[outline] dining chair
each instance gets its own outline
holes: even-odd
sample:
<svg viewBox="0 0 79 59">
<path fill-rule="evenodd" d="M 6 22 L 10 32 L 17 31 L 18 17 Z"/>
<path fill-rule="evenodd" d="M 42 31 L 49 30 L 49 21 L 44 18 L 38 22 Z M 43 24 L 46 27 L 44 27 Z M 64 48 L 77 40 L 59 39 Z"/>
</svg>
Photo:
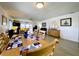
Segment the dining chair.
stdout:
<svg viewBox="0 0 79 59">
<path fill-rule="evenodd" d="M 36 28 L 34 31 L 34 35 L 37 36 L 38 32 L 38 30 Z"/>
<path fill-rule="evenodd" d="M 38 33 L 38 37 L 41 37 L 43 40 L 45 37 L 45 31 L 41 30 L 39 30 Z"/>
</svg>

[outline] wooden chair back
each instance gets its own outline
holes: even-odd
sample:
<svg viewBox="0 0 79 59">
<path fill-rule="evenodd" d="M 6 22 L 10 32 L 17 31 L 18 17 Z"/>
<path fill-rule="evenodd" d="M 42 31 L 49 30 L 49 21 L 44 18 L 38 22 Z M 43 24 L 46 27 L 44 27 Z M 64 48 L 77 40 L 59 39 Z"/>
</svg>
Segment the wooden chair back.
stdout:
<svg viewBox="0 0 79 59">
<path fill-rule="evenodd" d="M 39 30 L 38 33 L 38 37 L 41 37 L 43 40 L 45 37 L 45 31 L 41 30 Z"/>
</svg>

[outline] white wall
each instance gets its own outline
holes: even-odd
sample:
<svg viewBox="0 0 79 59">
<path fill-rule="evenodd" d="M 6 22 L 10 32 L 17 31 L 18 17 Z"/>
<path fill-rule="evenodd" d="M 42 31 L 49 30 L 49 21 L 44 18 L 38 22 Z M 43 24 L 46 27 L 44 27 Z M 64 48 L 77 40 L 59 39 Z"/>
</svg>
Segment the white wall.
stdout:
<svg viewBox="0 0 79 59">
<path fill-rule="evenodd" d="M 48 29 L 51 28 L 55 28 L 60 30 L 60 34 L 61 38 L 62 38 L 73 41 L 78 42 L 78 36 L 79 32 L 78 34 L 79 30 L 79 23 L 78 25 L 79 21 L 79 12 L 76 13 L 70 14 L 69 14 L 61 16 L 60 16 L 53 18 L 42 21 L 37 23 L 37 24 L 41 29 L 41 26 L 42 22 L 46 22 L 47 23 L 47 27 Z M 60 26 L 60 19 L 69 18 L 71 17 L 72 19 L 72 26 Z"/>
<path fill-rule="evenodd" d="M 5 10 L 4 9 L 0 7 L 0 33 L 1 33 L 7 30 L 8 27 L 8 23 L 7 24 L 6 26 L 3 26 L 2 23 L 2 15 L 6 16 L 7 18 L 8 16 Z M 7 23 L 8 21 L 7 19 Z"/>
<path fill-rule="evenodd" d="M 79 41 L 79 23 L 78 25 L 78 43 Z M 79 22 L 79 16 L 78 18 L 78 24 Z"/>
</svg>

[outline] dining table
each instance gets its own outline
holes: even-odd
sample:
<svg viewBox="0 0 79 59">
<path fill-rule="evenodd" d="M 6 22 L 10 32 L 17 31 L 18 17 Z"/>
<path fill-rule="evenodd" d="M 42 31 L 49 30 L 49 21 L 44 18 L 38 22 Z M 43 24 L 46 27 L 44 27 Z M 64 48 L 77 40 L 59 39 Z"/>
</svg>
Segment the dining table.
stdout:
<svg viewBox="0 0 79 59">
<path fill-rule="evenodd" d="M 4 50 L 1 54 L 1 56 L 19 56 L 20 55 L 20 51 L 18 47 L 17 48 L 13 48 L 8 50 Z"/>
<path fill-rule="evenodd" d="M 49 44 L 46 40 L 42 39 L 38 40 L 32 40 L 31 38 L 27 38 L 27 39 L 23 37 L 22 36 L 22 41 L 23 47 L 27 46 L 33 44 L 31 43 L 39 42 L 42 46 L 38 48 L 34 48 L 37 49 L 39 49 L 43 47 L 44 47 Z M 13 48 L 8 50 L 5 49 L 1 54 L 1 56 L 20 56 L 20 50 L 18 46 L 17 48 Z"/>
</svg>

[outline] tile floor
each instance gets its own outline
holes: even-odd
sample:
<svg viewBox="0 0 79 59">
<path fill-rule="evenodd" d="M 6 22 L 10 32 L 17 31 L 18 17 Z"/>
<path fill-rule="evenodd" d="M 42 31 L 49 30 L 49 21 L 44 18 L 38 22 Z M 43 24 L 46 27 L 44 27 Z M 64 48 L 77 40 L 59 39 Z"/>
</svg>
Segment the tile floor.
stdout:
<svg viewBox="0 0 79 59">
<path fill-rule="evenodd" d="M 54 56 L 79 56 L 79 43 L 67 40 L 63 39 L 60 38 L 59 41 L 60 39 L 60 43 L 56 46 L 54 54 Z M 54 37 L 48 36 L 47 35 L 45 40 L 48 40 L 46 41 L 51 42 L 52 39 L 53 41 Z"/>
</svg>

